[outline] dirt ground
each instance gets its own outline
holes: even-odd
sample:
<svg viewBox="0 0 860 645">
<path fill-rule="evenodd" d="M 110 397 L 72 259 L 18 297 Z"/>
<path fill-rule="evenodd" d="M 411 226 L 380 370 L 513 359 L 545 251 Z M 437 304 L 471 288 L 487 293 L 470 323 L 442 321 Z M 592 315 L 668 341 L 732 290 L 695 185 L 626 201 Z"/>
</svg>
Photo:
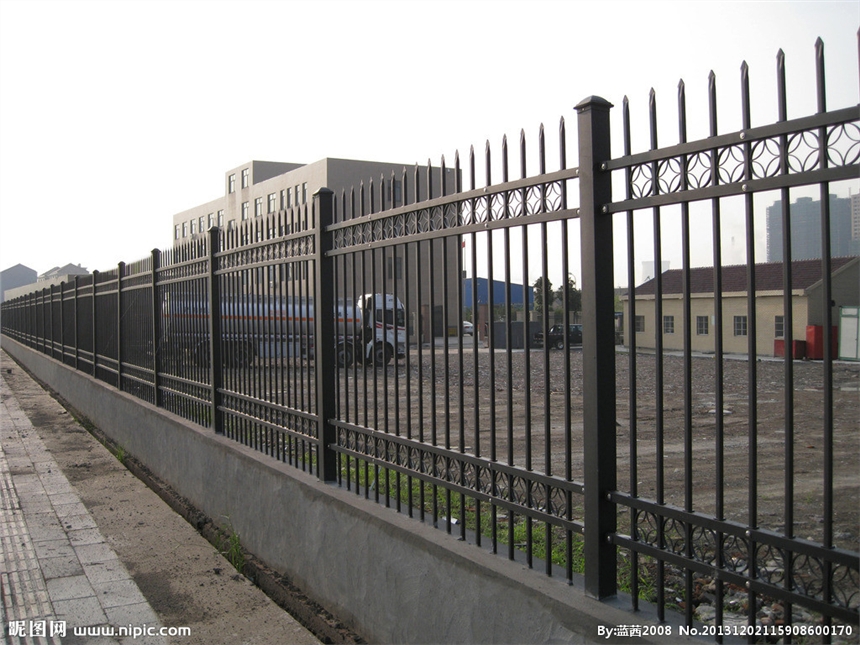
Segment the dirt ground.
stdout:
<svg viewBox="0 0 860 645">
<path fill-rule="evenodd" d="M 382 425 L 387 414 L 389 430 L 441 445 L 507 462 L 509 444 L 513 449 L 513 464 L 563 476 L 569 466 L 574 480 L 583 480 L 582 427 L 582 352 L 575 348 L 569 355 L 569 369 L 562 350 L 495 352 L 493 370 L 489 352 L 467 350 L 461 367 L 458 353 L 425 348 L 386 370 L 347 370 L 339 375 L 342 405 L 349 406 L 352 420 Z M 724 359 L 722 414 L 716 408 L 715 357 L 698 355 L 691 360 L 690 383 L 692 509 L 714 515 L 720 503 L 728 519 L 782 532 L 787 515 L 786 484 L 793 487 L 793 532 L 795 536 L 821 542 L 824 526 L 825 409 L 822 362 L 800 361 L 793 363 L 793 450 L 787 450 L 785 365 L 780 361 L 764 359 L 755 362 L 755 452 L 751 452 L 750 379 L 749 361 L 733 357 Z M 666 504 L 685 506 L 685 374 L 681 356 L 665 355 L 662 367 L 662 389 L 658 390 L 656 355 L 637 354 L 635 436 L 638 495 L 655 500 L 661 486 Z M 860 364 L 837 362 L 833 372 L 833 531 L 835 546 L 857 551 L 860 543 Z M 629 355 L 621 350 L 616 356 L 618 490 L 631 492 Z M 565 404 L 569 397 L 572 450 L 567 454 Z M 662 479 L 658 471 L 658 436 L 662 436 Z M 748 512 L 751 497 L 757 504 L 756 518 Z M 721 417 L 722 439 L 717 438 L 717 417 Z M 787 459 L 794 461 L 791 476 L 787 476 Z M 719 446 L 724 454 L 721 470 L 717 458 Z M 571 395 L 565 396 L 568 369 Z"/>
</svg>

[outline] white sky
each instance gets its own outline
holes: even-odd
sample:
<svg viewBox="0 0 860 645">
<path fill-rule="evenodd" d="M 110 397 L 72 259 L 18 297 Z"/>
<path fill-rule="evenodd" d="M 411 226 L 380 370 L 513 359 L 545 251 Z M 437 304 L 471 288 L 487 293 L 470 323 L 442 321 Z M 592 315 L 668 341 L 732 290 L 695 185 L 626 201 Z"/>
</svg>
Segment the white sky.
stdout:
<svg viewBox="0 0 860 645">
<path fill-rule="evenodd" d="M 659 144 L 675 143 L 677 81 L 685 79 L 689 113 L 704 115 L 708 72 L 717 74 L 721 132 L 739 129 L 739 70 L 743 59 L 751 66 L 754 126 L 772 122 L 776 114 L 775 75 L 777 49 L 782 48 L 787 56 L 790 118 L 815 112 L 814 41 L 824 39 L 829 109 L 858 104 L 860 2 L 586 2 L 443 0 L 434 2 L 294 1 L 148 1 L 0 0 L 0 270 L 21 262 L 40 273 L 68 262 L 106 271 L 122 260 L 131 262 L 171 243 L 172 215 L 222 195 L 224 171 L 253 159 L 308 163 L 327 157 L 438 164 L 443 154 L 452 166 L 455 149 L 465 158 L 471 144 L 482 154 L 486 139 L 497 149 L 504 134 L 515 145 L 523 128 L 532 147 L 541 122 L 554 138 L 561 115 L 575 131 L 574 105 L 587 96 L 600 95 L 614 103 L 613 122 L 620 123 L 622 98 L 629 95 L 636 125 L 646 126 L 648 91 L 655 87 L 661 112 L 668 119 Z M 689 139 L 707 135 L 707 124 L 691 117 Z M 620 152 L 620 130 L 614 130 L 614 147 Z M 557 168 L 553 147 L 548 162 Z M 847 196 L 848 185 L 835 190 Z"/>
</svg>

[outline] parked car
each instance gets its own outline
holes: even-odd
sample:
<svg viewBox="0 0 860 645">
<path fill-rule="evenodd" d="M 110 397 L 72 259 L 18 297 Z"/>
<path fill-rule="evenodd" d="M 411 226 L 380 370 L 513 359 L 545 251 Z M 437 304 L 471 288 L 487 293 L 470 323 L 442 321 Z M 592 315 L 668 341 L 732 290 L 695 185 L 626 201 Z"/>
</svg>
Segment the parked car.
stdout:
<svg viewBox="0 0 860 645">
<path fill-rule="evenodd" d="M 467 321 L 463 321 L 462 326 L 462 331 L 463 335 L 467 335 L 472 336 L 474 335 L 474 328 L 473 323 Z"/>
<path fill-rule="evenodd" d="M 547 341 L 549 347 L 560 349 L 564 349 L 564 325 L 554 325 L 549 331 Z M 570 324 L 568 331 L 568 346 L 581 345 L 582 341 L 582 324 Z M 534 345 L 541 348 L 544 344 L 543 332 L 539 332 L 534 335 Z"/>
</svg>

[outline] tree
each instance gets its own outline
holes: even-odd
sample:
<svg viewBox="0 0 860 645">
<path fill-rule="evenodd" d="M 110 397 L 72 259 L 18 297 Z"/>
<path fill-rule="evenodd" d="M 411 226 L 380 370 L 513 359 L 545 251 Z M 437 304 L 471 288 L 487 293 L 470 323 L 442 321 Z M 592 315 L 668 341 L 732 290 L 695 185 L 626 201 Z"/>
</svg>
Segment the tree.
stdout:
<svg viewBox="0 0 860 645">
<path fill-rule="evenodd" d="M 545 296 L 548 301 L 547 306 L 550 306 L 554 295 L 551 282 L 547 279 L 545 281 L 543 277 L 539 277 L 533 284 L 534 296 L 534 309 L 537 314 L 543 314 Z"/>
<path fill-rule="evenodd" d="M 568 274 L 566 283 L 567 293 L 567 305 L 568 311 L 575 313 L 580 312 L 582 307 L 582 293 L 577 287 L 575 278 L 572 274 Z M 560 300 L 564 303 L 565 289 L 565 285 L 559 287 L 555 295 Z"/>
</svg>

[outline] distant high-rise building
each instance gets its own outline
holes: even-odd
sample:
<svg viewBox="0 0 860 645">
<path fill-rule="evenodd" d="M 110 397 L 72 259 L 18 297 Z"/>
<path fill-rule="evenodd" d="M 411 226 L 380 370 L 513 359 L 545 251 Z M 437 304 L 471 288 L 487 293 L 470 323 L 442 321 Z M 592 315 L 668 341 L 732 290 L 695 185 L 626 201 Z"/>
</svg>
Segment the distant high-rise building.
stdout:
<svg viewBox="0 0 860 645">
<path fill-rule="evenodd" d="M 860 243 L 860 194 L 851 195 L 851 239 L 856 243 Z"/>
<path fill-rule="evenodd" d="M 821 202 L 808 197 L 801 197 L 790 205 L 791 239 L 791 260 L 820 259 L 822 242 L 821 231 Z M 852 224 L 857 218 L 856 209 L 860 207 L 854 196 L 850 198 L 841 198 L 830 194 L 830 240 L 832 257 L 852 256 L 860 254 L 860 235 L 855 234 L 860 224 Z M 783 220 L 782 201 L 778 200 L 771 206 L 766 209 L 767 223 L 767 262 L 783 262 Z"/>
</svg>

